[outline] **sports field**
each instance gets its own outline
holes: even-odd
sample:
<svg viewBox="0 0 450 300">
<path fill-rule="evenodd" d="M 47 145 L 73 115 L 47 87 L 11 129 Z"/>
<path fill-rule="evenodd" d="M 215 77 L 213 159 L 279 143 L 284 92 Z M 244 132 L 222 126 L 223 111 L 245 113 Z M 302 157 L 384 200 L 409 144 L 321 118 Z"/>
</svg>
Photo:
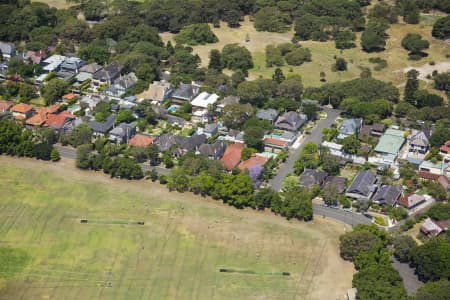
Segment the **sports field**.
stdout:
<svg viewBox="0 0 450 300">
<path fill-rule="evenodd" d="M 24 250 L 30 257 L 24 269 L 8 279 L 0 279 L 0 299 L 339 299 L 350 285 L 354 269 L 352 265 L 340 259 L 338 249 L 338 236 L 344 232 L 344 225 L 319 218 L 311 223 L 289 222 L 274 215 L 245 210 L 237 210 L 212 200 L 187 194 L 170 193 L 162 186 L 145 181 L 130 181 L 112 180 L 103 174 L 76 170 L 70 162 L 48 163 L 0 156 L 0 247 L 9 247 Z M 258 274 L 220 273 L 220 268 L 254 271 Z M 289 272 L 291 276 L 269 275 L 265 272 Z M 122 221 L 144 221 L 146 225 L 126 224 Z M 80 219 L 96 220 L 95 224 L 81 224 Z"/>
</svg>

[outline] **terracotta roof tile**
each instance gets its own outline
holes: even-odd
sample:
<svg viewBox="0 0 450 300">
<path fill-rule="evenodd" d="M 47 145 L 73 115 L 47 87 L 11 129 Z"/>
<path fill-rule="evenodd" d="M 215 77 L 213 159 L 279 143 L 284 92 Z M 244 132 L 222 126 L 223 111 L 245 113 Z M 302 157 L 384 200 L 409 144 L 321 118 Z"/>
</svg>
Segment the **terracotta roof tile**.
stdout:
<svg viewBox="0 0 450 300">
<path fill-rule="evenodd" d="M 156 138 L 155 137 L 143 134 L 137 134 L 129 140 L 129 145 L 132 146 L 147 146 L 151 144 L 155 141 Z"/>
<path fill-rule="evenodd" d="M 264 142 L 265 145 L 275 145 L 281 147 L 285 147 L 288 143 L 287 141 L 279 139 L 273 138 L 267 137 L 269 138 L 265 138 L 263 142 Z"/>
<path fill-rule="evenodd" d="M 27 113 L 34 108 L 32 105 L 27 104 L 23 103 L 21 103 L 14 105 L 11 109 L 11 111 L 19 113 Z"/>
<path fill-rule="evenodd" d="M 243 170 L 248 169 L 255 166 L 264 166 L 265 164 L 268 160 L 268 158 L 266 157 L 256 155 L 252 155 L 250 158 L 244 161 L 239 164 L 239 169 Z"/>
<path fill-rule="evenodd" d="M 440 175 L 435 174 L 428 172 L 423 171 L 419 171 L 418 174 L 419 177 L 425 179 L 432 180 L 436 180 L 438 179 Z"/>
<path fill-rule="evenodd" d="M 240 162 L 241 160 L 241 152 L 244 147 L 245 146 L 241 143 L 236 143 L 228 146 L 221 160 L 224 164 L 227 169 L 230 170 L 234 169 Z"/>
</svg>

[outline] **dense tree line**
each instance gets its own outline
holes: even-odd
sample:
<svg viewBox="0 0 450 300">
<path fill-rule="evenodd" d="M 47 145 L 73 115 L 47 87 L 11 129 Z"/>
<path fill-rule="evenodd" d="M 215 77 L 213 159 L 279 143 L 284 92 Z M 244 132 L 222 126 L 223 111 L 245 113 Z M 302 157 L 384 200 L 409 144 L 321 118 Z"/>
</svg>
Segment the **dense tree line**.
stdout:
<svg viewBox="0 0 450 300">
<path fill-rule="evenodd" d="M 59 160 L 59 155 L 52 145 L 57 139 L 53 130 L 44 128 L 35 130 L 35 131 L 28 130 L 21 124 L 8 119 L 0 119 L 0 154 L 5 154 L 15 156 L 35 157 L 35 158 L 43 160 Z"/>
<path fill-rule="evenodd" d="M 385 99 L 394 103 L 398 101 L 399 97 L 399 92 L 397 88 L 390 83 L 388 83 L 368 77 L 369 78 L 360 78 L 349 81 L 325 84 L 323 86 L 316 88 L 307 88 L 303 97 L 320 101 L 323 104 L 327 104 L 330 102 L 334 107 L 338 107 L 342 100 L 350 97 L 354 97 L 363 101 L 370 101 L 378 99 Z"/>
<path fill-rule="evenodd" d="M 357 297 L 362 300 L 375 299 L 407 299 L 406 291 L 399 273 L 391 265 L 389 251 L 386 246 L 392 241 L 388 233 L 379 229 L 374 225 L 357 225 L 352 232 L 346 233 L 340 237 L 340 252 L 342 257 L 353 262 L 358 271 L 353 278 L 353 285 L 357 290 Z"/>
</svg>

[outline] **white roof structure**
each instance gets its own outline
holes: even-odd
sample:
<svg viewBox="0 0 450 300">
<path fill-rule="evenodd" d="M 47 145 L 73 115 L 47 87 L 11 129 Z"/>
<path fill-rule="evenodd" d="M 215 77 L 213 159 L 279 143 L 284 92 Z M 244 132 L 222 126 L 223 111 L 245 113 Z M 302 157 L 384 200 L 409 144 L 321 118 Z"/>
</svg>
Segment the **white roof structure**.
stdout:
<svg viewBox="0 0 450 300">
<path fill-rule="evenodd" d="M 202 92 L 191 102 L 192 106 L 196 107 L 207 108 L 211 103 L 211 105 L 215 103 L 218 99 L 220 97 L 216 94 L 210 94 L 206 92 Z"/>
<path fill-rule="evenodd" d="M 43 61 L 44 64 L 46 64 L 43 68 L 44 72 L 45 71 L 51 72 L 55 70 L 65 61 L 66 57 L 61 55 L 52 55 Z"/>
</svg>

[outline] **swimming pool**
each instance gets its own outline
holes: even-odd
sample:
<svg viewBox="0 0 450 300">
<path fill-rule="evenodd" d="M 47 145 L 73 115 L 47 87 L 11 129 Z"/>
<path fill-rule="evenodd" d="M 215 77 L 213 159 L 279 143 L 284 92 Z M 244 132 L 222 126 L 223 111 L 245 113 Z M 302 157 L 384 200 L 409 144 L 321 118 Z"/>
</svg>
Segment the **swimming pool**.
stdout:
<svg viewBox="0 0 450 300">
<path fill-rule="evenodd" d="M 168 109 L 169 112 L 174 113 L 178 108 L 179 107 L 175 105 L 171 105 Z"/>
</svg>

